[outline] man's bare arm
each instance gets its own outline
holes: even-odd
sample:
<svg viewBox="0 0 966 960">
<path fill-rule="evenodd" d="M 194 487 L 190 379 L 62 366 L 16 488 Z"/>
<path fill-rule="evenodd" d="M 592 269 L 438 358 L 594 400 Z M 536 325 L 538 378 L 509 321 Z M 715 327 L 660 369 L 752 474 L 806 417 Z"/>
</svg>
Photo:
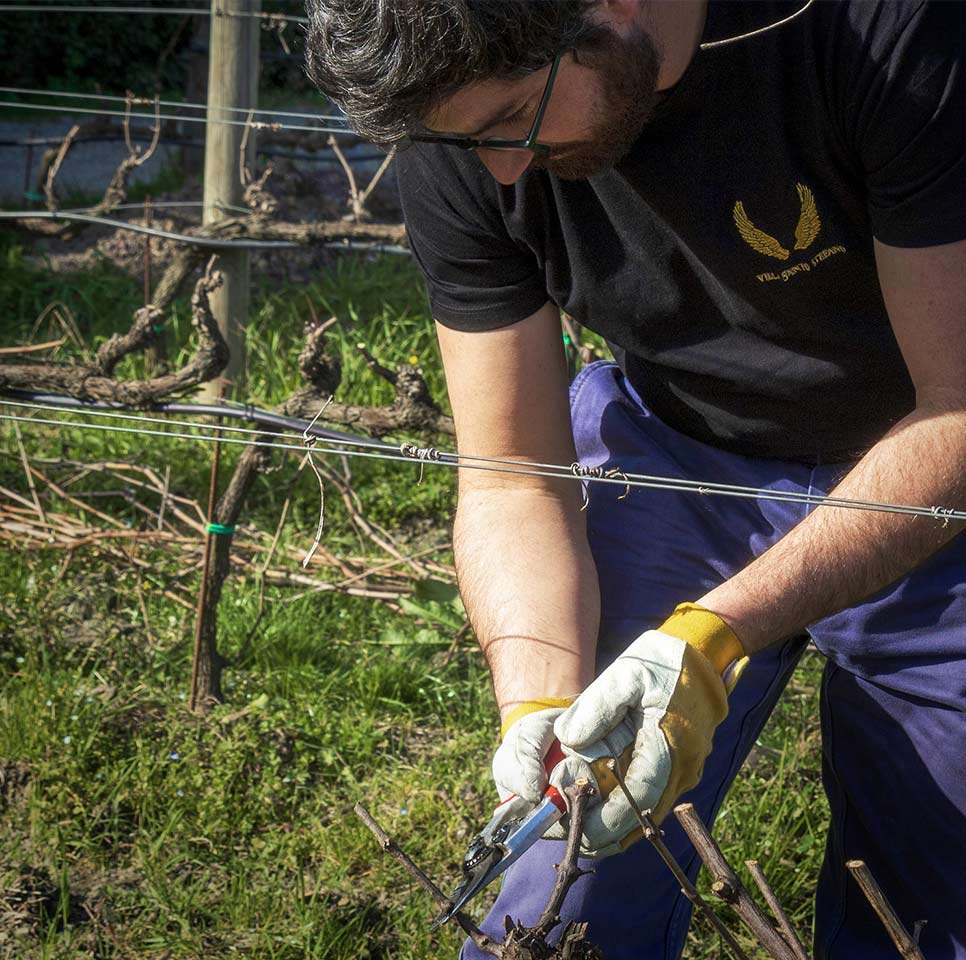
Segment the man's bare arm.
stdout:
<svg viewBox="0 0 966 960">
<path fill-rule="evenodd" d="M 572 480 L 461 470 L 454 538 L 457 571 L 464 602 L 489 664 L 502 717 L 521 702 L 538 698 L 576 695 L 592 680 L 599 615 L 599 596 L 596 573 L 587 543 L 578 487 Z M 460 453 L 567 464 L 575 459 L 569 412 L 567 376 L 557 308 L 549 304 L 526 320 L 494 331 L 465 333 L 437 325 Z"/>
<path fill-rule="evenodd" d="M 881 288 L 894 330 L 917 391 L 916 408 L 873 447 L 834 491 L 835 496 L 966 509 L 966 241 L 927 249 L 898 249 L 875 243 Z M 924 518 L 823 507 L 816 510 L 761 557 L 698 601 L 730 623 L 749 653 L 802 630 L 807 625 L 859 601 L 915 567 L 960 531 L 963 525 Z"/>
</svg>

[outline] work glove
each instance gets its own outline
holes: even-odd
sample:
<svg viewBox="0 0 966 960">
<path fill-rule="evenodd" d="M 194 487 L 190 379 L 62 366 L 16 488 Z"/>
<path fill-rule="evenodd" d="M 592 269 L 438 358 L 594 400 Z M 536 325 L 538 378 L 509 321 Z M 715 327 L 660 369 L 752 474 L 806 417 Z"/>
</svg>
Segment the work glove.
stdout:
<svg viewBox="0 0 966 960">
<path fill-rule="evenodd" d="M 621 744 L 609 743 L 626 722 L 634 730 L 634 744 L 625 776 L 626 784 L 641 811 L 649 810 L 656 824 L 662 821 L 680 795 L 697 783 L 711 749 L 714 730 L 728 713 L 727 696 L 748 660 L 733 630 L 716 615 L 694 604 L 681 604 L 660 628 L 642 633 L 579 697 L 574 704 L 555 718 L 554 731 L 566 753 L 594 751 L 617 753 Z M 583 830 L 585 855 L 602 857 L 620 852 L 644 834 L 622 790 L 613 790 L 602 803 L 588 809 Z"/>
<path fill-rule="evenodd" d="M 502 741 L 493 758 L 492 769 L 493 777 L 502 802 L 514 793 L 531 806 L 541 800 L 548 783 L 548 776 L 544 764 L 544 759 L 555 738 L 554 721 L 575 701 L 574 697 L 559 698 L 542 698 L 520 704 L 508 714 L 502 725 Z"/>
<path fill-rule="evenodd" d="M 507 821 L 524 817 L 542 799 L 549 782 L 563 794 L 565 789 L 578 779 L 587 779 L 597 789 L 591 805 L 617 788 L 617 781 L 607 769 L 605 762 L 615 755 L 621 757 L 621 770 L 627 769 L 635 737 L 633 726 L 621 722 L 604 743 L 593 743 L 586 750 L 578 751 L 562 747 L 564 758 L 547 774 L 545 758 L 556 738 L 553 727 L 555 721 L 575 699 L 569 698 L 546 698 L 523 703 L 510 712 L 502 725 L 503 741 L 493 757 L 493 775 L 501 801 L 483 836 L 490 841 Z M 566 839 L 569 821 L 566 817 L 552 826 L 545 836 L 549 839 Z"/>
<path fill-rule="evenodd" d="M 522 818 L 542 799 L 549 781 L 543 760 L 555 739 L 553 723 L 574 701 L 574 697 L 559 698 L 541 698 L 519 704 L 506 717 L 501 727 L 502 741 L 493 758 L 492 773 L 501 802 L 488 826 L 494 830 L 498 829 L 508 820 Z"/>
</svg>

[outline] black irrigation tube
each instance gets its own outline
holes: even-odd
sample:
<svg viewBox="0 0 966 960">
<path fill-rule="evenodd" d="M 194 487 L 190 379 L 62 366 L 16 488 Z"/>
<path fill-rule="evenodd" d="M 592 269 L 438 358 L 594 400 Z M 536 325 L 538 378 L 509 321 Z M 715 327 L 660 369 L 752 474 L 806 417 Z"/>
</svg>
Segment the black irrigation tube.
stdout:
<svg viewBox="0 0 966 960">
<path fill-rule="evenodd" d="M 168 239 L 205 249 L 303 249 L 311 245 L 292 241 L 227 240 L 177 233 L 120 220 L 92 215 L 77 211 L 22 210 L 18 211 L 0 211 L 0 220 L 22 220 L 39 219 L 82 222 Z M 412 251 L 400 245 L 363 241 L 355 241 L 348 238 L 323 241 L 318 245 L 331 248 L 409 256 Z M 157 207 L 164 207 L 163 202 L 158 202 Z"/>
<path fill-rule="evenodd" d="M 70 212 L 32 211 L 0 211 L 0 220 L 44 219 L 58 221 L 70 221 L 88 223 L 136 232 L 184 243 L 204 249 L 222 250 L 229 249 L 289 249 L 298 248 L 305 245 L 290 241 L 229 240 L 182 234 L 144 226 L 110 218 L 81 213 Z"/>
<path fill-rule="evenodd" d="M 369 438 L 365 438 L 315 425 L 310 425 L 310 421 L 287 416 L 262 409 L 250 404 L 237 406 L 226 404 L 171 401 L 146 405 L 136 409 L 149 412 L 233 418 L 276 430 L 288 430 L 338 442 L 374 444 L 387 451 L 398 454 L 400 446 Z M 69 396 L 0 388 L 0 395 L 12 399 L 42 403 L 69 409 L 117 411 L 129 411 L 131 407 L 102 401 L 84 401 Z"/>
</svg>

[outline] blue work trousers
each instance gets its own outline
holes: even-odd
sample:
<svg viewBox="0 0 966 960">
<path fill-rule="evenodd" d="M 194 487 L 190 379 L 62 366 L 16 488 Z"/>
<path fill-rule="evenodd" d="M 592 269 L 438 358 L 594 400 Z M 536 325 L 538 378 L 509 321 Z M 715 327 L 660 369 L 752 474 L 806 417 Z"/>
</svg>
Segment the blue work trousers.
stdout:
<svg viewBox="0 0 966 960">
<path fill-rule="evenodd" d="M 960 535 L 923 565 L 857 606 L 816 623 L 808 632 L 827 659 L 822 686 L 823 778 L 832 814 L 825 859 L 817 884 L 815 960 L 877 960 L 899 956 L 844 864 L 852 857 L 865 860 L 907 927 L 926 919 L 920 945 L 927 960 L 966 960 L 966 536 Z M 597 668 L 601 669 L 644 630 L 658 626 L 678 603 L 699 598 L 760 555 L 815 507 L 804 504 L 635 488 L 622 501 L 623 485 L 589 484 L 588 535 L 599 575 L 602 609 Z M 583 369 L 570 389 L 577 454 L 583 464 L 640 473 L 818 494 L 828 492 L 848 468 L 841 464 L 817 466 L 741 456 L 701 443 L 670 429 L 647 409 L 613 363 L 600 362 Z M 568 895 L 563 918 L 589 922 L 589 936 L 610 960 L 674 960 L 682 953 L 692 908 L 651 846 L 641 841 L 616 857 L 582 863 L 596 872 L 581 878 Z M 730 698 L 730 714 L 718 729 L 700 784 L 686 796 L 709 825 L 784 688 L 808 639 L 803 636 L 757 653 Z M 542 840 L 508 871 L 483 930 L 501 938 L 505 915 L 533 924 L 545 906 L 562 850 L 562 842 Z M 665 820 L 666 843 L 693 880 L 701 863 L 673 816 Z M 460 955 L 466 960 L 482 960 L 482 955 L 469 943 Z"/>
</svg>

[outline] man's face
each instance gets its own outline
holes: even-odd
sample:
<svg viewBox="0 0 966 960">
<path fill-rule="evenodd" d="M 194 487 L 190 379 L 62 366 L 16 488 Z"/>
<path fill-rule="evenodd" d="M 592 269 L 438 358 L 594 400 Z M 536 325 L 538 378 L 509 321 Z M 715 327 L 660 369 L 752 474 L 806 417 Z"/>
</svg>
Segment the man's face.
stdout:
<svg viewBox="0 0 966 960">
<path fill-rule="evenodd" d="M 525 150 L 477 149 L 481 159 L 499 183 L 514 183 L 526 169 L 544 169 L 565 180 L 585 179 L 614 165 L 626 154 L 653 113 L 658 96 L 655 87 L 662 59 L 649 34 L 633 23 L 622 36 L 613 31 L 597 49 L 563 57 L 537 140 L 551 147 L 550 153 L 537 155 Z M 426 124 L 432 129 L 458 133 L 477 138 L 526 138 L 549 74 L 549 67 L 524 78 L 510 82 L 491 80 L 469 87 L 448 98 Z"/>
</svg>

